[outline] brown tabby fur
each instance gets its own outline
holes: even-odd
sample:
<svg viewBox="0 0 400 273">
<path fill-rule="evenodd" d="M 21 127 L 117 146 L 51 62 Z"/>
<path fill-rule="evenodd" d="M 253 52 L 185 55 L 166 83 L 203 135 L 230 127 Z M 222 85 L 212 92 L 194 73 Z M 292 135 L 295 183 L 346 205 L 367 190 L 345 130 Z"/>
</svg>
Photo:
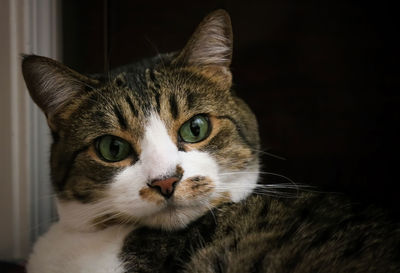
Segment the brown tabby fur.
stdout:
<svg viewBox="0 0 400 273">
<path fill-rule="evenodd" d="M 157 57 L 138 64 L 118 68 L 103 76 L 85 77 L 50 59 L 33 55 L 25 57 L 23 63 L 24 77 L 33 99 L 46 114 L 54 139 L 51 154 L 52 181 L 59 200 L 63 201 L 74 200 L 84 203 L 91 203 L 104 197 L 112 177 L 122 169 L 135 163 L 141 153 L 140 141 L 144 133 L 144 120 L 151 110 L 157 112 L 165 123 L 170 137 L 180 150 L 189 151 L 194 149 L 209 152 L 223 168 L 235 171 L 258 165 L 259 137 L 255 118 L 248 106 L 231 92 L 231 74 L 229 70 L 232 51 L 232 33 L 229 17 L 226 12 L 219 10 L 206 17 L 182 51 Z M 291 198 L 279 198 L 253 195 L 239 203 L 230 203 L 232 197 L 227 193 L 212 202 L 216 208 L 182 230 L 170 231 L 151 229 L 144 227 L 133 231 L 126 239 L 120 255 L 127 272 L 272 272 L 400 272 L 400 226 L 393 223 L 378 210 L 355 205 L 340 196 L 314 193 L 302 193 Z M 130 143 L 134 151 L 131 156 L 119 162 L 112 163 L 101 160 L 96 153 L 93 142 L 98 136 L 111 134 L 124 139 Z M 202 142 L 191 144 L 180 142 L 177 132 L 182 124 L 193 116 L 200 113 L 209 113 L 212 129 L 210 136 Z M 196 177 L 196 182 L 177 189 L 176 195 L 188 196 L 207 190 L 212 190 L 212 182 L 206 177 Z M 121 215 L 116 216 L 107 214 L 92 218 L 92 223 L 101 229 L 112 225 L 137 221 Z M 160 202 L 164 199 L 147 187 L 139 191 L 142 198 L 155 203 Z M 206 183 L 208 187 L 201 187 L 201 182 Z"/>
<path fill-rule="evenodd" d="M 239 203 L 225 205 L 204 216 L 185 230 L 167 233 L 162 231 L 143 228 L 132 232 L 127 239 L 121 256 L 127 264 L 128 272 L 185 272 L 190 273 L 217 272 L 240 273 L 244 272 L 295 273 L 314 272 L 334 273 L 341 272 L 400 272 L 400 225 L 393 223 L 382 212 L 375 208 L 352 203 L 341 195 L 317 193 L 302 193 L 291 198 L 276 198 L 254 195 Z"/>
</svg>

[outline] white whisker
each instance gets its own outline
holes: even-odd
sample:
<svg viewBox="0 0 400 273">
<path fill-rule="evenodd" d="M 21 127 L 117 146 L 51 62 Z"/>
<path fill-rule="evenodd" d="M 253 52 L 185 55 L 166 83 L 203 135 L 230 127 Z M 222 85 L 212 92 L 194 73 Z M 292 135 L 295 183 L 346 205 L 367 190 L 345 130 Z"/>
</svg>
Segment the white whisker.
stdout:
<svg viewBox="0 0 400 273">
<path fill-rule="evenodd" d="M 277 159 L 282 160 L 287 160 L 287 159 L 281 156 L 276 155 L 272 153 L 266 151 L 254 149 L 251 149 L 251 150 L 256 152 L 259 153 L 264 154 Z"/>
</svg>

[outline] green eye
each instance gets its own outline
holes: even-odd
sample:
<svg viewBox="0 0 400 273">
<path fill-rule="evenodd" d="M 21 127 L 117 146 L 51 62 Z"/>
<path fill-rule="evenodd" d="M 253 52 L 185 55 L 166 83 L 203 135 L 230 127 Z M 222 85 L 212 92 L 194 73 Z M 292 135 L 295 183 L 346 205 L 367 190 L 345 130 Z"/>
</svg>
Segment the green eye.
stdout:
<svg viewBox="0 0 400 273">
<path fill-rule="evenodd" d="M 95 147 L 98 153 L 104 161 L 111 162 L 115 162 L 120 161 L 128 157 L 131 153 L 131 147 L 128 142 L 122 139 L 115 136 L 110 135 L 106 135 L 97 139 Z"/>
<path fill-rule="evenodd" d="M 190 143 L 194 143 L 199 142 L 205 139 L 209 134 L 210 130 L 210 126 L 209 121 L 207 117 L 203 115 L 198 115 L 193 117 L 189 120 L 183 124 L 179 130 L 179 134 L 181 138 L 184 142 Z"/>
</svg>

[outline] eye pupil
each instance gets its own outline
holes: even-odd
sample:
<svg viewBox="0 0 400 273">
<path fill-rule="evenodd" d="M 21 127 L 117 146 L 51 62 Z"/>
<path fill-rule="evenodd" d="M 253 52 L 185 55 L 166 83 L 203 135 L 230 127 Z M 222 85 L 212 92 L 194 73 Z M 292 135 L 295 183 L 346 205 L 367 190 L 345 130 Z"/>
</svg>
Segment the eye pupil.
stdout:
<svg viewBox="0 0 400 273">
<path fill-rule="evenodd" d="M 198 137 L 200 133 L 200 129 L 201 130 L 199 125 L 196 121 L 198 120 L 193 120 L 195 121 L 191 122 L 190 127 L 190 129 L 193 135 L 197 137 Z"/>
<path fill-rule="evenodd" d="M 110 143 L 110 154 L 114 157 L 115 157 L 119 154 L 120 146 L 118 141 L 114 140 Z"/>
</svg>

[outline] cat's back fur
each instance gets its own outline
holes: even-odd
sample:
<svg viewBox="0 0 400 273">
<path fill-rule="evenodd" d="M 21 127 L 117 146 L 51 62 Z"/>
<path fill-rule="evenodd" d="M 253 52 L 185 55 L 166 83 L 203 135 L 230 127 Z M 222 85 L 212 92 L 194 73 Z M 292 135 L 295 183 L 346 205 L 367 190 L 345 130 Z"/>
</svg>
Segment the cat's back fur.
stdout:
<svg viewBox="0 0 400 273">
<path fill-rule="evenodd" d="M 351 202 L 343 196 L 335 194 L 304 192 L 296 196 L 281 198 L 253 195 L 239 203 L 225 205 L 204 216 L 185 230 L 170 233 L 144 228 L 132 232 L 127 238 L 121 257 L 132 271 L 127 272 L 185 272 L 189 273 L 220 272 L 238 273 L 247 272 L 269 272 L 273 273 L 296 272 L 324 272 L 328 273 L 347 272 L 400 272 L 400 224 L 393 222 L 381 209 Z"/>
</svg>

